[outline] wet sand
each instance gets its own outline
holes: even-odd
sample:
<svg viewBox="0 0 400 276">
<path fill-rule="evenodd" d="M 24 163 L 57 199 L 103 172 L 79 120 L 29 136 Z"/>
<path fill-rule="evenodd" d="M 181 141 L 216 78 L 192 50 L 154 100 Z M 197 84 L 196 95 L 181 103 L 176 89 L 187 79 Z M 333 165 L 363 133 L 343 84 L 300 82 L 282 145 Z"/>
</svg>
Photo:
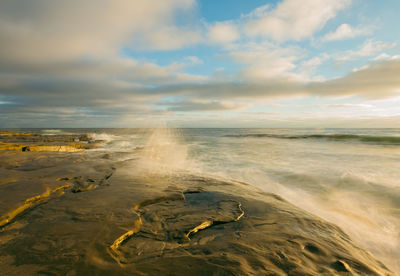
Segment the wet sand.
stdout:
<svg viewBox="0 0 400 276">
<path fill-rule="evenodd" d="M 0 274 L 9 275 L 273 275 L 394 275 L 385 266 L 357 244 L 338 227 L 298 208 L 276 195 L 263 192 L 245 183 L 182 171 L 154 171 L 142 167 L 141 155 L 114 152 L 92 151 L 70 152 L 44 151 L 37 152 L 17 150 L 0 151 Z"/>
</svg>

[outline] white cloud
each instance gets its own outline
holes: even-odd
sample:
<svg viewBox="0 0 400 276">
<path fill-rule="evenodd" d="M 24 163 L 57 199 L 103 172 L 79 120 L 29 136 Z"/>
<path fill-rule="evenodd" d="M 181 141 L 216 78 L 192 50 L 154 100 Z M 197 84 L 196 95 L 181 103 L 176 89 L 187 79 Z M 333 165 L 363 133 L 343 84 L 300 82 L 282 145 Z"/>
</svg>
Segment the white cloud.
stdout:
<svg viewBox="0 0 400 276">
<path fill-rule="evenodd" d="M 218 22 L 211 26 L 210 26 L 208 32 L 209 30 L 208 36 L 211 41 L 211 42 L 216 43 L 224 44 L 229 43 L 236 41 L 239 37 L 239 33 L 235 24 L 231 22 Z"/>
<path fill-rule="evenodd" d="M 196 56 L 188 56 L 183 59 L 191 65 L 199 65 L 204 63 L 203 60 L 202 60 Z"/>
<path fill-rule="evenodd" d="M 344 103 L 346 104 L 328 104 L 318 105 L 318 107 L 323 108 L 327 108 L 325 107 L 332 108 L 363 108 L 367 108 L 369 109 L 374 107 L 373 105 L 369 104 L 348 104 Z"/>
<path fill-rule="evenodd" d="M 395 55 L 391 56 L 386 53 L 381 53 L 383 54 L 380 54 L 371 60 L 374 61 L 379 61 L 392 60 L 396 60 L 400 59 L 400 55 Z"/>
<path fill-rule="evenodd" d="M 269 9 L 272 7 L 268 4 L 258 7 L 249 13 L 247 14 L 241 15 L 241 18 L 244 19 L 253 18 L 257 18 L 261 17 L 266 16 L 268 15 Z"/>
<path fill-rule="evenodd" d="M 277 41 L 296 40 L 300 40 L 311 36 L 316 32 L 323 28 L 327 21 L 335 17 L 338 12 L 348 6 L 351 2 L 351 0 L 305 0 L 301 1 L 295 0 L 284 0 L 278 4 L 276 8 L 266 13 L 265 10 L 254 13 L 259 15 L 259 18 L 250 20 L 246 25 L 245 28 L 246 33 L 251 36 L 258 36 L 269 37 Z"/>
<path fill-rule="evenodd" d="M 236 78 L 229 81 L 221 82 L 208 82 L 198 85 L 188 85 L 165 87 L 167 93 L 177 93 L 200 96 L 205 98 L 247 100 L 251 99 L 270 98 L 288 98 L 298 96 L 350 97 L 357 97 L 369 100 L 390 98 L 400 95 L 400 60 L 391 60 L 380 63 L 376 63 L 340 78 L 322 81 L 310 81 L 306 82 L 288 78 L 285 74 L 275 78 L 262 81 L 258 79 L 252 79 Z"/>
<path fill-rule="evenodd" d="M 130 45 L 130 47 L 142 50 L 170 50 L 179 49 L 188 46 L 192 45 L 197 44 L 203 41 L 202 34 L 200 30 L 194 30 L 189 28 L 185 28 L 174 26 L 161 26 L 156 29 L 149 32 L 143 33 L 139 35 L 136 35 L 134 41 Z"/>
<path fill-rule="evenodd" d="M 242 110 L 251 107 L 251 104 L 229 101 L 206 100 L 204 99 L 193 99 L 186 101 L 174 102 L 162 103 L 162 105 L 165 105 L 169 111 L 183 111 L 187 112 L 216 111 L 223 111 Z"/>
<path fill-rule="evenodd" d="M 110 79 L 117 81 L 121 84 L 128 85 L 131 87 L 162 85 L 173 83 L 178 81 L 187 82 L 197 82 L 204 79 L 204 77 L 182 73 L 182 68 L 189 64 L 177 63 L 173 63 L 163 66 L 148 62 L 142 62 L 129 58 L 110 58 L 102 60 L 94 59 L 80 61 L 74 61 L 52 64 L 42 64 L 15 66 L 10 68 L 0 66 L 0 72 L 6 70 L 10 74 L 16 74 L 16 76 L 22 76 L 13 81 L 10 76 L 5 75 L 3 82 L 3 74 L 0 74 L 0 87 L 10 87 L 24 81 L 24 78 L 33 79 L 57 79 L 68 78 L 72 80 L 77 79 L 97 80 L 99 83 Z M 191 57 L 191 62 L 201 62 L 201 60 L 195 60 L 195 57 Z M 7 78 L 10 81 L 6 82 Z"/>
<path fill-rule="evenodd" d="M 91 57 L 100 57 L 116 55 L 121 47 L 130 43 L 132 37 L 141 36 L 145 37 L 150 36 L 149 41 L 156 45 L 148 45 L 153 48 L 159 47 L 164 48 L 181 47 L 183 38 L 179 39 L 179 35 L 173 33 L 180 30 L 174 29 L 174 17 L 177 12 L 190 10 L 195 5 L 195 0 L 165 0 L 161 1 L 153 0 L 144 1 L 136 0 L 91 0 L 81 1 L 77 0 L 59 1 L 38 0 L 34 2 L 27 0 L 1 0 L 0 5 L 0 61 L 10 63 L 26 63 L 54 62 Z M 168 34 L 174 34 L 170 37 L 164 36 L 165 41 L 160 42 L 158 31 L 162 30 L 164 27 Z M 188 37 L 186 29 L 181 37 Z M 169 41 L 178 39 L 178 41 Z"/>
<path fill-rule="evenodd" d="M 310 59 L 304 61 L 299 65 L 299 69 L 298 70 L 300 74 L 309 79 L 316 79 L 321 80 L 324 78 L 320 76 L 315 77 L 314 75 L 317 71 L 318 67 L 324 63 L 328 58 L 329 60 L 329 56 L 325 54 L 322 54 L 324 55 L 314 57 Z"/>
<path fill-rule="evenodd" d="M 373 63 L 368 67 L 352 73 L 342 78 L 325 81 L 298 82 L 288 79 L 285 74 L 263 81 L 252 79 L 245 79 L 241 76 L 236 76 L 229 79 L 213 81 L 204 77 L 198 79 L 194 76 L 189 76 L 186 80 L 184 74 L 174 71 L 180 67 L 174 64 L 164 70 L 150 64 L 146 65 L 141 77 L 136 75 L 140 73 L 141 64 L 133 62 L 130 66 L 135 69 L 130 71 L 128 66 L 119 70 L 126 72 L 125 79 L 119 80 L 110 80 L 109 76 L 92 78 L 86 76 L 82 79 L 78 72 L 73 75 L 65 76 L 60 69 L 58 75 L 51 78 L 43 78 L 40 74 L 37 79 L 32 76 L 7 87 L 0 87 L 0 92 L 4 97 L 0 100 L 14 102 L 15 105 L 2 104 L 0 111 L 0 123 L 16 122 L 18 118 L 24 119 L 31 118 L 30 122 L 38 117 L 46 119 L 50 118 L 58 119 L 51 113 L 38 115 L 34 110 L 44 110 L 48 107 L 57 108 L 64 108 L 88 110 L 91 115 L 99 117 L 118 118 L 127 114 L 138 114 L 137 119 L 149 115 L 160 116 L 152 107 L 158 104 L 163 97 L 168 96 L 184 98 L 183 102 L 170 103 L 166 108 L 170 107 L 170 111 L 184 111 L 188 112 L 199 111 L 227 111 L 244 109 L 250 107 L 252 103 L 258 103 L 261 99 L 290 98 L 302 96 L 335 97 L 351 97 L 368 100 L 387 99 L 400 96 L 400 60 L 391 60 L 380 63 Z M 392 115 L 398 108 L 397 102 L 387 113 Z M 100 76 L 109 69 L 104 68 L 97 72 Z M 242 61 L 248 61 L 254 58 L 245 55 Z M 75 114 L 71 122 L 79 119 L 79 114 Z M 96 66 L 86 68 L 89 73 L 93 70 Z M 161 70 L 156 76 L 151 74 L 157 70 Z M 80 74 L 86 72 L 81 69 Z M 381 106 L 388 107 L 387 103 Z"/>
<path fill-rule="evenodd" d="M 331 41 L 348 39 L 353 38 L 371 33 L 371 28 L 364 27 L 360 27 L 354 28 L 347 24 L 341 24 L 336 30 L 336 31 L 329 33 L 324 36 L 322 40 L 325 41 Z"/>
<path fill-rule="evenodd" d="M 351 73 L 344 77 L 323 82 L 317 83 L 310 83 L 308 90 L 320 95 L 331 96 L 357 96 L 366 99 L 383 99 L 398 96 L 400 93 L 400 78 L 398 77 L 400 74 L 400 64 L 399 60 L 392 60 L 383 62 L 372 64 L 359 69 L 360 70 Z"/>
<path fill-rule="evenodd" d="M 370 99 L 389 98 L 400 94 L 400 58 L 382 52 L 397 45 L 369 39 L 357 50 L 308 58 L 306 50 L 278 42 L 306 39 L 322 29 L 326 22 L 350 4 L 350 0 L 283 0 L 277 5 L 264 5 L 235 21 L 227 21 L 200 25 L 175 24 L 176 13 L 189 12 L 195 7 L 195 0 L 166 0 L 162 1 L 116 0 L 59 1 L 37 0 L 0 0 L 0 96 L 0 123 L 8 118 L 31 118 L 36 112 L 49 119 L 58 110 L 65 115 L 85 112 L 93 116 L 117 116 L 133 114 L 161 116 L 166 114 L 153 109 L 166 96 L 182 98 L 186 100 L 163 106 L 172 114 L 176 111 L 233 111 L 245 109 L 262 99 L 266 100 L 304 96 L 355 97 Z M 200 43 L 206 45 L 219 44 L 223 52 L 220 56 L 229 57 L 240 67 L 239 71 L 224 64 L 226 70 L 218 69 L 209 77 L 184 73 L 185 66 L 204 64 L 200 58 L 185 51 L 177 61 L 165 66 L 121 56 L 121 49 L 130 48 L 136 50 L 167 50 L 176 49 Z M 358 59 L 369 56 L 374 61 L 342 78 L 327 80 L 314 76 L 319 66 L 329 58 L 341 62 Z M 334 32 L 326 36 L 327 41 L 360 35 L 360 29 L 343 24 Z M 344 105 L 331 107 L 367 109 L 367 105 Z M 145 51 L 139 54 L 146 57 Z"/>
<path fill-rule="evenodd" d="M 379 61 L 388 60 L 392 57 L 386 53 L 382 53 L 380 54 L 374 58 L 372 59 L 375 61 Z"/>
<path fill-rule="evenodd" d="M 228 55 L 237 63 L 244 65 L 240 72 L 241 77 L 249 81 L 261 81 L 270 80 L 276 78 L 283 79 L 298 80 L 302 79 L 299 75 L 293 72 L 296 67 L 295 63 L 302 54 L 300 50 L 296 48 L 283 48 L 271 43 L 263 42 L 265 43 L 248 43 L 231 50 Z"/>
<path fill-rule="evenodd" d="M 357 50 L 350 50 L 343 53 L 337 54 L 336 61 L 341 62 L 345 62 L 375 55 L 376 54 L 385 50 L 394 48 L 398 44 L 394 43 L 386 43 L 381 41 L 377 41 L 369 39 L 369 40 L 365 41 L 363 45 Z"/>
</svg>

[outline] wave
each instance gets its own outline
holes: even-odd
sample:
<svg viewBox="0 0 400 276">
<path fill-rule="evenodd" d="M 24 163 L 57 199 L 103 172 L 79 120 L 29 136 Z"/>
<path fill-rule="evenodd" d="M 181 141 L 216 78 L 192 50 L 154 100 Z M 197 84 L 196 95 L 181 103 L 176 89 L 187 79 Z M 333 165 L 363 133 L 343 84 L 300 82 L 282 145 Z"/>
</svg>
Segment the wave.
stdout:
<svg viewBox="0 0 400 276">
<path fill-rule="evenodd" d="M 102 133 L 89 133 L 88 136 L 91 140 L 98 141 L 105 141 L 107 142 L 112 141 L 118 139 L 118 136 L 112 134 Z"/>
<path fill-rule="evenodd" d="M 69 135 L 73 133 L 69 132 L 68 132 L 64 130 L 60 129 L 44 129 L 39 132 L 43 135 L 46 135 L 51 136 L 56 135 Z"/>
<path fill-rule="evenodd" d="M 270 134 L 238 134 L 236 135 L 224 135 L 224 137 L 239 138 L 248 138 L 246 137 L 255 138 L 267 138 L 290 139 L 321 139 L 337 141 L 356 141 L 368 143 L 387 145 L 400 145 L 400 136 L 383 136 L 367 135 L 345 134 L 318 134 L 296 135 L 292 135 Z"/>
</svg>

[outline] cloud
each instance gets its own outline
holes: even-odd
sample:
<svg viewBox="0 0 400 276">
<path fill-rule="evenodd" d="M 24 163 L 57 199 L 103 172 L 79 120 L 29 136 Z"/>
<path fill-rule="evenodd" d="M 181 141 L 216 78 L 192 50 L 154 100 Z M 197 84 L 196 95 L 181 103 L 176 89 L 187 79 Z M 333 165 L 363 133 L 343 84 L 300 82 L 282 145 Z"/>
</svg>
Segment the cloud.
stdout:
<svg viewBox="0 0 400 276">
<path fill-rule="evenodd" d="M 386 53 L 382 53 L 380 54 L 371 60 L 373 61 L 377 61 L 392 60 L 400 59 L 400 55 L 394 55 L 392 56 Z"/>
<path fill-rule="evenodd" d="M 196 56 L 188 56 L 183 59 L 191 65 L 199 65 L 204 63 L 203 60 L 202 60 Z"/>
<path fill-rule="evenodd" d="M 324 108 L 328 107 L 329 108 L 347 108 L 369 108 L 367 109 L 374 107 L 373 105 L 367 104 L 326 104 L 322 105 L 318 105 L 317 107 Z"/>
<path fill-rule="evenodd" d="M 202 99 L 191 99 L 193 100 L 176 102 L 165 103 L 161 104 L 167 106 L 167 110 L 171 111 L 192 112 L 227 111 L 240 110 L 245 109 L 251 107 L 251 104 L 244 103 L 240 103 L 229 101 L 206 100 Z"/>
<path fill-rule="evenodd" d="M 342 78 L 334 79 L 319 83 L 314 83 L 309 85 L 310 89 L 319 95 L 332 96 L 358 96 L 367 99 L 382 99 L 397 96 L 400 94 L 400 80 L 398 77 L 400 73 L 400 61 L 396 60 L 392 60 L 376 64 L 372 64 L 366 68 L 353 72 Z"/>
<path fill-rule="evenodd" d="M 34 82 L 35 79 L 53 81 L 59 81 L 68 80 L 72 82 L 76 80 L 95 81 L 99 83 L 104 82 L 112 82 L 120 86 L 131 87 L 142 87 L 181 82 L 192 82 L 204 81 L 204 77 L 200 76 L 181 73 L 182 68 L 187 64 L 178 63 L 174 63 L 164 66 L 160 66 L 156 64 L 147 62 L 142 62 L 129 58 L 109 58 L 104 60 L 93 59 L 81 60 L 77 61 L 73 60 L 68 62 L 33 64 L 19 65 L 10 65 L 0 64 L 0 87 L 4 88 L 13 86 L 23 82 Z"/>
<path fill-rule="evenodd" d="M 267 16 L 269 11 L 271 7 L 269 4 L 268 4 L 258 7 L 249 13 L 247 14 L 242 14 L 241 17 L 243 19 L 259 18 L 262 17 Z"/>
<path fill-rule="evenodd" d="M 53 122 L 61 119 L 73 122 L 79 119 L 80 125 L 85 125 L 84 117 L 89 116 L 86 122 L 100 127 L 99 118 L 107 118 L 107 120 L 116 120 L 128 114 L 132 117 L 163 116 L 156 107 L 165 107 L 164 111 L 173 112 L 183 111 L 187 113 L 204 111 L 215 112 L 232 111 L 245 109 L 256 103 L 261 99 L 282 99 L 303 96 L 334 97 L 355 97 L 367 100 L 387 99 L 400 96 L 400 59 L 371 64 L 369 67 L 351 73 L 344 77 L 325 81 L 293 81 L 283 77 L 279 77 L 265 81 L 244 80 L 239 76 L 233 76 L 229 79 L 207 79 L 197 80 L 193 76 L 183 80 L 173 76 L 177 73 L 171 70 L 171 76 L 160 77 L 158 81 L 150 82 L 143 81 L 135 82 L 135 76 L 126 80 L 115 80 L 108 77 L 82 78 L 76 75 L 65 76 L 61 74 L 48 79 L 42 76 L 25 78 L 15 82 L 0 86 L 1 101 L 6 102 L 1 105 L 0 114 L 2 127 L 10 126 L 21 126 L 28 122 Z M 166 102 L 161 100 L 167 97 L 182 97 L 186 100 L 175 102 Z"/>
<path fill-rule="evenodd" d="M 325 79 L 324 78 L 320 76 L 315 76 L 313 75 L 317 72 L 317 68 L 321 65 L 327 60 L 329 59 L 329 56 L 325 54 L 322 55 L 313 57 L 300 63 L 299 68 L 298 70 L 301 75 L 308 79 L 321 80 Z"/>
<path fill-rule="evenodd" d="M 173 26 L 161 26 L 156 29 L 149 32 L 143 33 L 136 35 L 132 42 L 130 43 L 130 47 L 140 50 L 174 50 L 201 43 L 203 42 L 203 35 L 201 29 L 196 29 Z"/>
<path fill-rule="evenodd" d="M 385 50 L 394 48 L 398 44 L 394 43 L 387 43 L 380 41 L 376 41 L 371 39 L 367 39 L 364 43 L 358 50 L 350 50 L 343 53 L 337 54 L 336 61 L 341 62 L 346 62 L 359 59 L 362 58 L 372 56 L 376 54 Z"/>
<path fill-rule="evenodd" d="M 328 33 L 323 37 L 322 41 L 332 41 L 348 39 L 353 38 L 364 35 L 370 34 L 372 30 L 370 29 L 372 28 L 360 27 L 354 28 L 347 24 L 341 24 L 334 32 Z"/>
<path fill-rule="evenodd" d="M 400 60 L 391 60 L 380 63 L 372 64 L 365 68 L 349 74 L 343 77 L 324 81 L 309 81 L 309 82 L 290 80 L 284 77 L 280 78 L 276 78 L 262 82 L 258 81 L 243 81 L 235 79 L 230 81 L 218 82 L 193 85 L 175 85 L 163 87 L 164 92 L 168 94 L 175 93 L 190 95 L 195 95 L 199 97 L 218 99 L 243 100 L 266 98 L 284 98 L 302 96 L 343 97 L 359 97 L 367 100 L 382 99 L 399 96 L 400 92 Z"/>
<path fill-rule="evenodd" d="M 225 44 L 230 43 L 236 41 L 239 37 L 239 33 L 235 24 L 231 22 L 218 22 L 208 28 L 208 36 L 211 42 L 219 44 Z"/>
<path fill-rule="evenodd" d="M 0 47 L 0 62 L 25 64 L 34 63 L 67 61 L 89 57 L 99 57 L 117 55 L 121 45 L 133 44 L 132 37 L 144 37 L 149 36 L 150 46 L 154 48 L 169 48 L 182 46 L 181 41 L 174 41 L 179 35 L 168 36 L 160 43 L 158 31 L 164 29 L 170 34 L 180 30 L 174 28 L 174 17 L 177 12 L 190 10 L 195 5 L 195 0 L 167 0 L 163 1 L 151 0 L 146 1 L 132 0 L 94 0 L 80 1 L 76 0 L 62 1 L 56 1 L 38 0 L 34 2 L 27 0 L 14 1 L 10 0 L 1 0 L 0 5 L 0 36 L 2 40 Z M 186 38 L 188 32 L 183 30 Z"/>
<path fill-rule="evenodd" d="M 56 1 L 2 0 L 0 6 L 0 124 L 16 122 L 23 124 L 27 121 L 49 122 L 54 121 L 80 121 L 82 125 L 101 126 L 103 119 L 160 117 L 182 112 L 204 116 L 208 112 L 238 112 L 249 108 L 262 99 L 286 98 L 304 96 L 331 97 L 357 97 L 368 100 L 375 99 L 384 99 L 400 95 L 400 60 L 381 52 L 397 45 L 369 39 L 358 49 L 330 55 L 308 56 L 308 51 L 285 41 L 309 38 L 322 29 L 325 23 L 350 4 L 351 0 L 284 0 L 275 5 L 264 5 L 234 21 L 196 24 L 188 18 L 196 7 L 195 0 L 172 0 L 158 1 L 118 0 Z M 161 67 L 156 61 L 145 61 L 147 51 L 162 51 L 173 50 L 200 44 L 211 48 L 210 53 L 229 60 L 216 70 L 209 76 L 197 75 L 185 73 L 185 67 L 204 64 L 201 59 L 189 51 L 177 52 L 179 59 Z M 343 77 L 329 80 L 316 76 L 317 68 L 329 58 L 342 62 L 354 60 L 371 56 L 372 62 Z M 330 40 L 357 34 L 358 29 L 345 24 L 326 37 Z M 180 101 L 165 102 L 166 98 L 184 99 Z M 152 52 L 150 60 L 156 59 L 159 55 Z M 184 11 L 186 17 L 176 16 Z M 228 68 L 230 62 L 234 62 L 233 68 Z M 205 64 L 209 70 L 213 64 Z M 137 54 L 140 58 L 130 57 Z"/>
<path fill-rule="evenodd" d="M 285 0 L 281 2 L 273 9 L 266 13 L 265 9 L 259 10 L 252 13 L 253 16 L 257 15 L 259 17 L 248 21 L 245 27 L 246 33 L 250 36 L 255 36 L 268 37 L 277 41 L 296 40 L 301 40 L 309 37 L 323 28 L 327 21 L 335 17 L 339 11 L 349 6 L 352 0 L 306 0 L 302 1 L 294 0 Z"/>
<path fill-rule="evenodd" d="M 386 53 L 382 53 L 380 54 L 374 58 L 372 59 L 375 61 L 377 61 L 388 60 L 392 57 Z"/>
<path fill-rule="evenodd" d="M 271 80 L 277 78 L 284 78 L 290 80 L 299 80 L 303 77 L 291 71 L 296 68 L 295 62 L 299 59 L 302 53 L 299 49 L 294 47 L 290 48 L 284 48 L 271 43 L 266 42 L 262 43 L 248 43 L 232 48 L 227 55 L 236 63 L 244 66 L 239 73 L 240 77 L 248 81 L 262 81 Z"/>
</svg>

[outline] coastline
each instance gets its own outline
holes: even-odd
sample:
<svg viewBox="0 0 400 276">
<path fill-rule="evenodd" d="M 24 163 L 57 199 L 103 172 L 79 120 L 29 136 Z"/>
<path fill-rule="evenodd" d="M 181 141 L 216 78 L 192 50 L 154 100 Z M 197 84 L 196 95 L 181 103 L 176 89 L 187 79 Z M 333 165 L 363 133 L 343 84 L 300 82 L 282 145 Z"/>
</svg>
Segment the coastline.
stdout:
<svg viewBox="0 0 400 276">
<path fill-rule="evenodd" d="M 194 275 L 218 273 L 222 275 L 262 274 L 267 275 L 315 275 L 319 274 L 334 275 L 395 275 L 343 232 L 340 228 L 298 208 L 276 195 L 264 192 L 244 183 L 178 170 L 161 172 L 141 168 L 141 159 L 136 156 L 121 158 L 121 153 L 92 152 L 83 150 L 78 152 L 35 151 L 0 151 L 1 189 L 0 221 L 6 222 L 0 224 L 0 268 L 8 275 L 64 272 L 64 274 L 101 273 L 124 275 L 147 273 L 172 273 L 183 276 L 189 270 Z M 72 137 L 65 136 L 62 144 Z M 47 147 L 46 142 L 40 141 L 42 147 Z"/>
</svg>

